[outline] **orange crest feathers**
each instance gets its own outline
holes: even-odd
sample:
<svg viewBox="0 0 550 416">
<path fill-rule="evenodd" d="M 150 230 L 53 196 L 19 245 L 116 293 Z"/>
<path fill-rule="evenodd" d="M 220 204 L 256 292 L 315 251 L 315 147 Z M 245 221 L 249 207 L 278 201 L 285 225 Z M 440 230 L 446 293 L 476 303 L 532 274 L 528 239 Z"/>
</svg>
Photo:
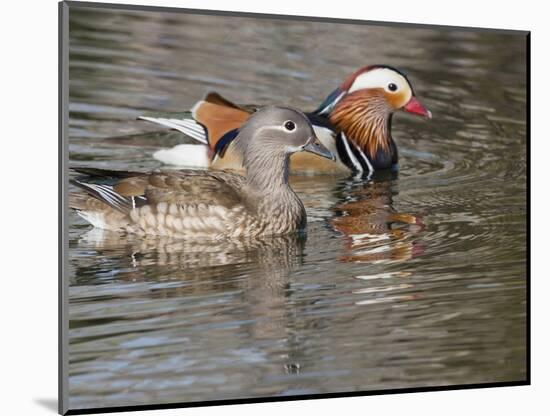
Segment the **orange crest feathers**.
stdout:
<svg viewBox="0 0 550 416">
<path fill-rule="evenodd" d="M 358 91 L 344 97 L 336 106 L 330 115 L 330 121 L 340 130 L 344 132 L 347 138 L 352 140 L 364 151 L 371 157 L 375 155 L 379 150 L 389 151 L 390 139 L 388 124 L 388 119 L 389 113 L 382 92 L 375 90 L 368 91 Z"/>
</svg>

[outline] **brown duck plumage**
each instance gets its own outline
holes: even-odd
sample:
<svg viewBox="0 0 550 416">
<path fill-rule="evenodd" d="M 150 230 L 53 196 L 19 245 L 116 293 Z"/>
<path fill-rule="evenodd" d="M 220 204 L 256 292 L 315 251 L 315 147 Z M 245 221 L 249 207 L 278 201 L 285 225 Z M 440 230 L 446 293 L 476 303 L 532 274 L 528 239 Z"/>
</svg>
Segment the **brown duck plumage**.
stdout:
<svg viewBox="0 0 550 416">
<path fill-rule="evenodd" d="M 247 177 L 223 171 L 198 171 L 188 170 L 146 173 L 116 172 L 91 169 L 79 170 L 87 176 L 71 181 L 78 187 L 85 190 L 87 194 L 73 193 L 69 205 L 88 221 L 97 227 L 145 235 L 150 234 L 186 238 L 226 238 L 289 234 L 303 229 L 306 224 L 306 215 L 302 203 L 288 184 L 288 172 L 289 156 L 293 153 L 305 151 L 332 159 L 332 154 L 319 143 L 308 120 L 301 112 L 285 107 L 268 107 L 253 114 L 241 128 L 235 142 L 238 150 L 242 155 Z"/>
</svg>

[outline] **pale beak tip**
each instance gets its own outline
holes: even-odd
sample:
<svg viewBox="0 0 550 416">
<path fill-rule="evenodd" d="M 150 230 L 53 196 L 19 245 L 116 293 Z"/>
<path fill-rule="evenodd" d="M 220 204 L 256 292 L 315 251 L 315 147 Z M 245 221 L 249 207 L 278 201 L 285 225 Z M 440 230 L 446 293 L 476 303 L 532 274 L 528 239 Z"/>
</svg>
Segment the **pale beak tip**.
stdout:
<svg viewBox="0 0 550 416">
<path fill-rule="evenodd" d="M 426 117 L 429 119 L 432 119 L 432 112 L 428 110 L 427 109 L 427 113 Z"/>
</svg>

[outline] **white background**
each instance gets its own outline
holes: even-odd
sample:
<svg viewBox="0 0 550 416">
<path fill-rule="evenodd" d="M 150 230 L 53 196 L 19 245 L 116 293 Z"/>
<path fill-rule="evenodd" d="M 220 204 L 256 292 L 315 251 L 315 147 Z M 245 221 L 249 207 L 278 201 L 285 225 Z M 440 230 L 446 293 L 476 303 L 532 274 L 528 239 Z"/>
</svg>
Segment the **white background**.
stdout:
<svg viewBox="0 0 550 416">
<path fill-rule="evenodd" d="M 57 48 L 57 0 L 12 0 L 1 5 L 0 104 L 2 119 L 0 138 L 0 165 L 2 172 L 0 187 L 0 230 L 2 277 L 0 302 L 2 322 L 0 347 L 2 385 L 0 405 L 0 414 L 53 415 L 57 393 Z M 279 0 L 262 3 L 249 0 L 155 1 L 127 0 L 132 3 L 224 10 L 352 18 L 374 20 L 532 30 L 532 209 L 532 386 L 309 401 L 146 412 L 151 415 L 236 416 L 287 414 L 300 415 L 305 413 L 332 414 L 344 412 L 348 414 L 467 415 L 489 414 L 514 415 L 525 413 L 531 415 L 548 414 L 550 390 L 547 377 L 549 373 L 549 276 L 546 270 L 545 254 L 549 232 L 547 203 L 549 156 L 550 43 L 548 18 L 550 14 L 542 1 L 516 1 L 509 5 L 501 1 L 462 0 L 458 2 L 407 0 L 334 1 L 330 2 L 313 1 Z"/>
</svg>

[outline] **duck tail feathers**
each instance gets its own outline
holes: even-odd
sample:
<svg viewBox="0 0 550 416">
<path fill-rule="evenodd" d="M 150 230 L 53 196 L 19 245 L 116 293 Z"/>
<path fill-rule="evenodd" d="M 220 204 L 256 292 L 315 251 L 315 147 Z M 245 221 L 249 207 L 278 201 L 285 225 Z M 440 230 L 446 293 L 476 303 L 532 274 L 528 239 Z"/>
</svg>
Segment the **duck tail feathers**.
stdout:
<svg viewBox="0 0 550 416">
<path fill-rule="evenodd" d="M 172 115 L 167 114 L 162 116 L 149 116 L 147 115 L 139 116 L 138 119 L 161 125 L 180 132 L 204 144 L 208 144 L 206 129 L 199 123 L 192 118 L 191 112 L 187 112 L 182 114 Z"/>
</svg>

